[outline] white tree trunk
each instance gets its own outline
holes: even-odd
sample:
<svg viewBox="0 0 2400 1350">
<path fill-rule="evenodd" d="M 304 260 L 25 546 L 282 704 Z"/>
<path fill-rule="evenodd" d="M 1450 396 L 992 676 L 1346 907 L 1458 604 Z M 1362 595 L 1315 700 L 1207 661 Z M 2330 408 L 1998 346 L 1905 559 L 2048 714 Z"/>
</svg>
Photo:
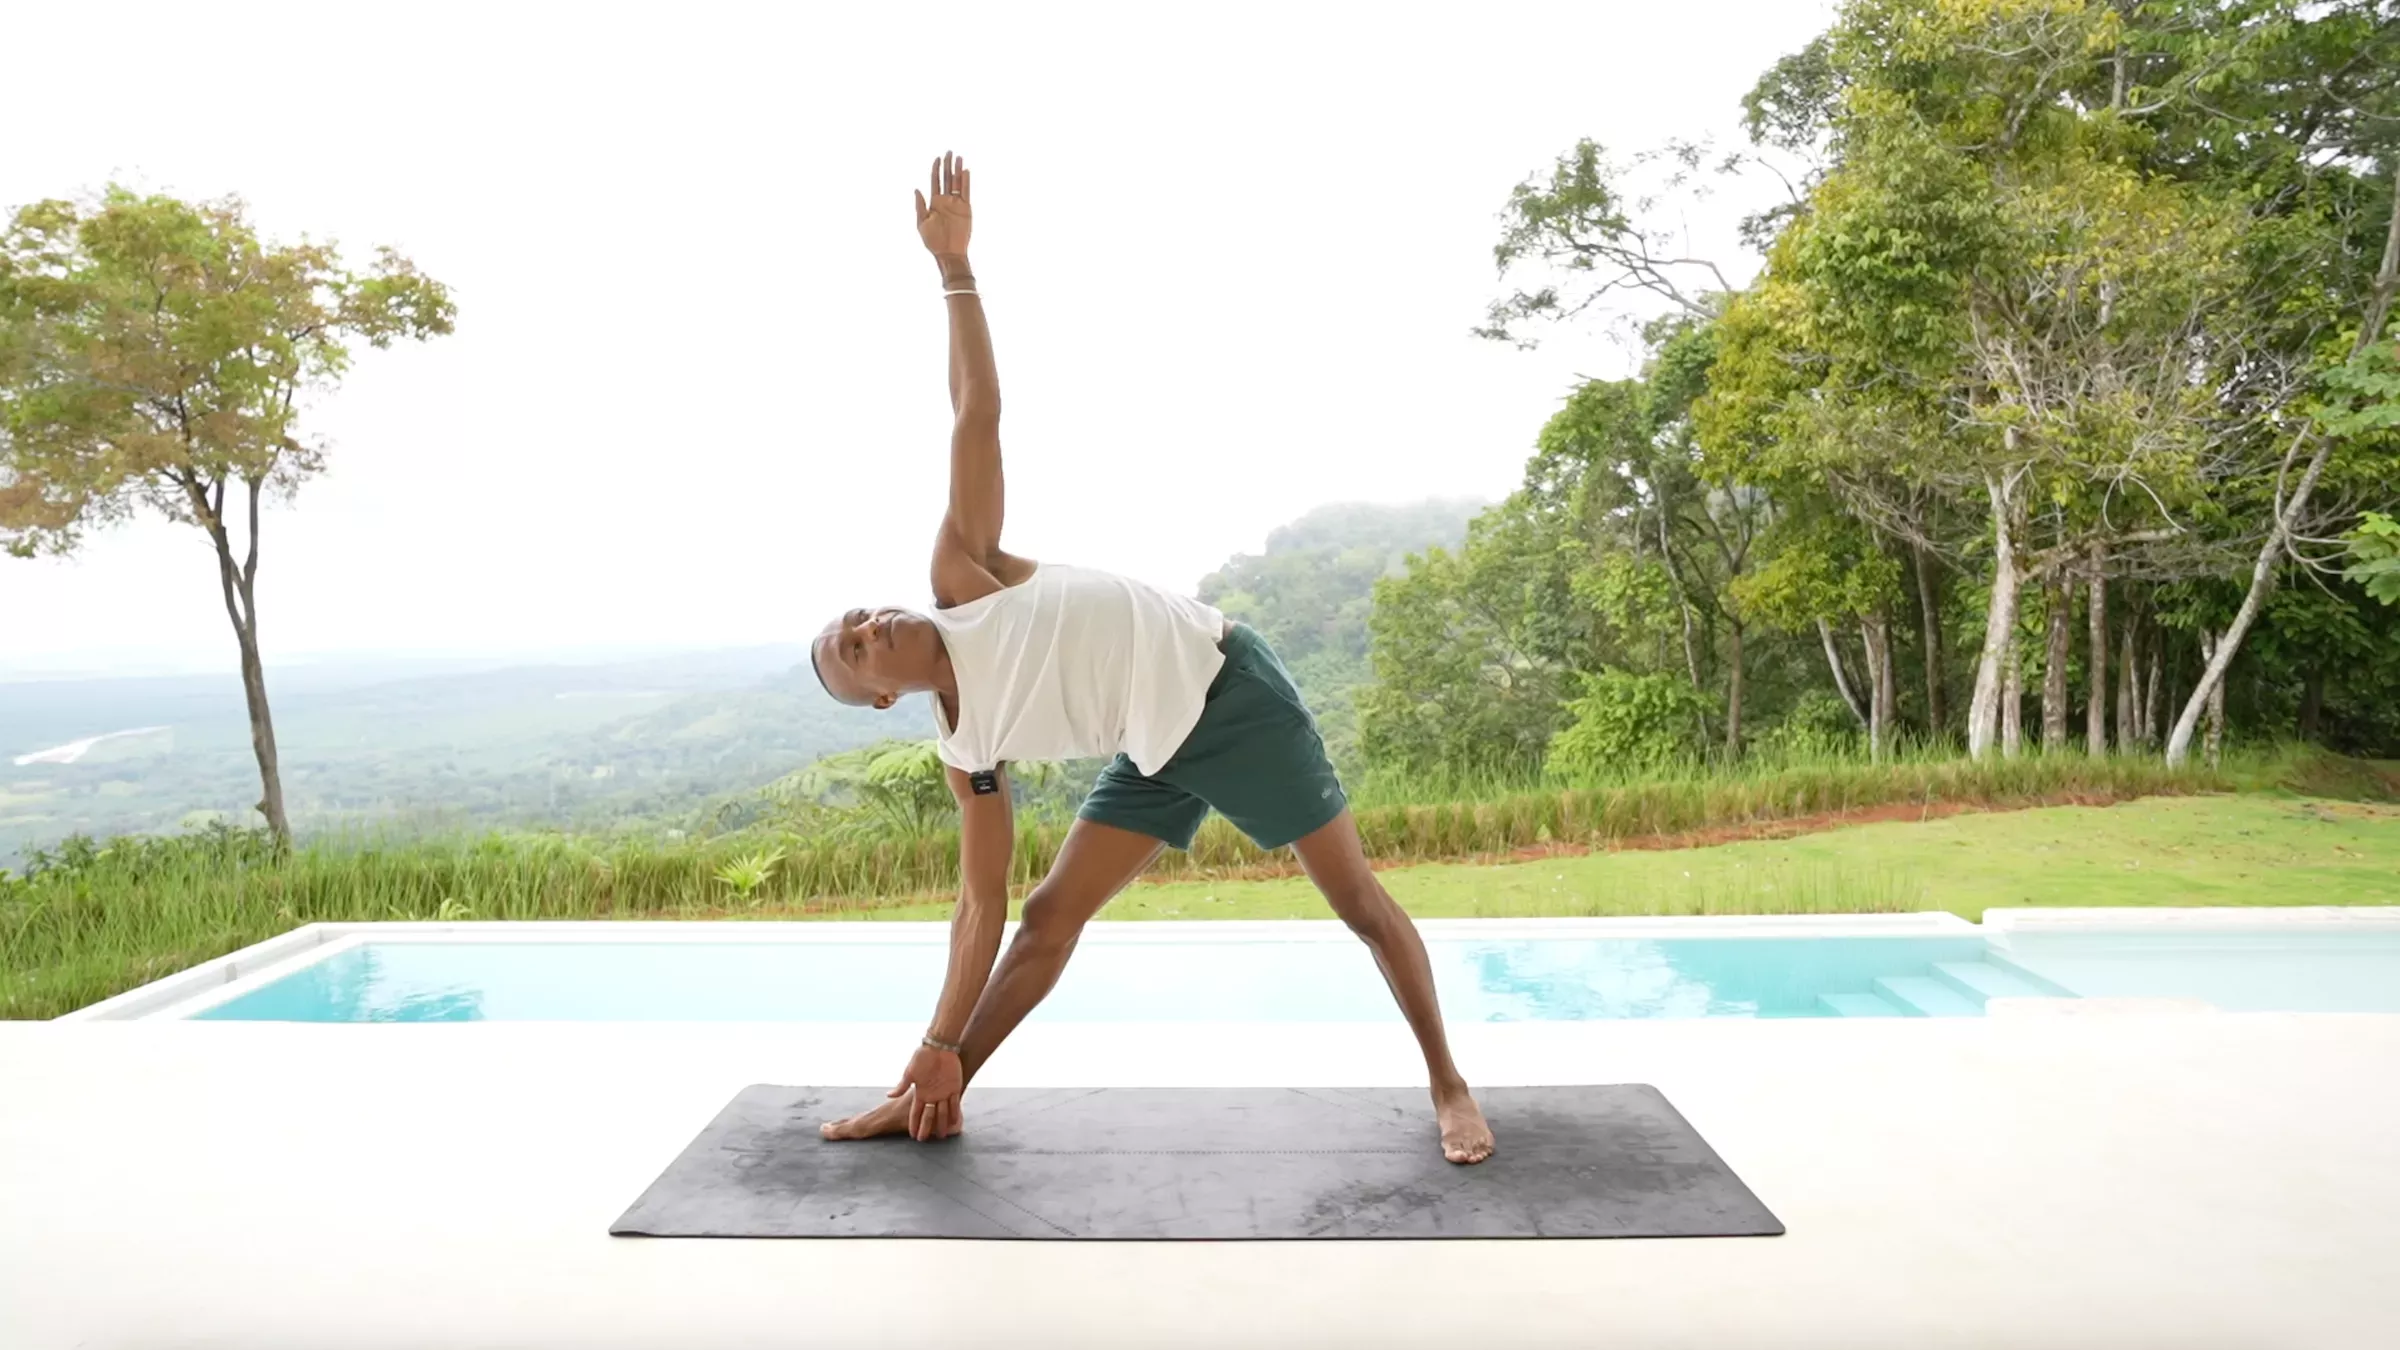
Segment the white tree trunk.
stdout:
<svg viewBox="0 0 2400 1350">
<path fill-rule="evenodd" d="M 2211 771 L 2221 767 L 2221 750 L 2226 728 L 2225 701 L 2225 683 L 2221 678 L 2211 691 L 2208 709 L 2205 742 L 2206 761 Z"/>
<path fill-rule="evenodd" d="M 2165 634 L 2161 631 L 2154 635 L 2151 646 L 2150 657 L 2145 675 L 2146 687 L 2142 704 L 2142 736 L 2145 747 L 2159 745 L 2159 724 L 2161 716 L 2160 694 L 2161 676 L 2165 663 Z"/>
<path fill-rule="evenodd" d="M 2213 770 L 2220 766 L 2224 718 L 2224 682 L 2220 679 L 2214 687 L 2205 707 L 2204 756 L 2207 764 Z M 2213 635 L 2203 631 L 2198 638 L 2204 658 L 2213 659 L 2226 645 L 2226 636 Z"/>
<path fill-rule="evenodd" d="M 1823 648 L 1834 683 L 1843 700 L 1861 726 L 1872 734 L 1869 715 L 1851 689 L 1832 629 L 1828 621 L 1820 616 L 1816 621 Z"/>
<path fill-rule="evenodd" d="M 2119 751 L 2132 754 L 2138 746 L 2139 725 L 2136 719 L 2138 708 L 2138 672 L 2136 668 L 2134 634 L 2136 615 L 2130 608 L 2126 615 L 2118 665 L 2118 681 L 2116 719 Z"/>
<path fill-rule="evenodd" d="M 2021 646 L 2018 634 L 2012 619 L 2004 659 L 2004 684 L 2001 705 L 2002 726 L 2001 731 L 2003 757 L 2013 759 L 2021 754 L 2023 747 L 2022 719 L 2024 695 Z"/>
<path fill-rule="evenodd" d="M 1867 656 L 1870 712 L 1868 729 L 1871 760 L 1879 763 L 1885 758 L 1896 709 L 1896 685 L 1891 667 L 1888 622 L 1881 613 L 1866 615 L 1862 620 L 1862 637 Z"/>
<path fill-rule="evenodd" d="M 2164 758 L 2170 767 L 2179 767 L 2188 759 L 2190 744 L 2202 714 L 2216 701 L 2227 667 L 2272 588 L 2274 569 L 2292 519 L 2307 499 L 2323 469 L 2327 445 L 2321 441 L 2294 494 L 2292 506 L 2278 517 L 2254 566 L 2252 581 L 2245 599 L 2222 638 L 2212 643 L 2204 637 L 2203 648 L 2208 660 L 2168 739 Z"/>
<path fill-rule="evenodd" d="M 1986 479 L 1994 526 L 1994 571 L 1987 609 L 1986 628 L 1968 715 L 1968 745 L 1971 758 L 1986 759 L 1999 737 L 2004 683 L 2003 664 L 2009 655 L 2016 620 L 2019 579 L 2012 532 L 2013 486 L 1987 472 Z M 2011 450 L 2015 446 L 2015 428 L 2004 432 Z"/>
</svg>

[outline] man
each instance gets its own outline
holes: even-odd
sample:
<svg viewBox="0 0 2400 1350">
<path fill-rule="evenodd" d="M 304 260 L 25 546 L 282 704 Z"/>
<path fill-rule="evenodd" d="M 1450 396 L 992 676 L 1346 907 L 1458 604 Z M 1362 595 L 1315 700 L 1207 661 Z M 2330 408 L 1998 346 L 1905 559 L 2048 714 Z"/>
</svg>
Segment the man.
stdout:
<svg viewBox="0 0 2400 1350">
<path fill-rule="evenodd" d="M 1217 808 L 1265 850 L 1290 845 L 1334 910 L 1369 946 L 1424 1053 L 1445 1158 L 1475 1163 L 1491 1154 L 1494 1139 L 1447 1046 L 1427 956 L 1417 930 L 1372 873 L 1312 717 L 1264 640 L 1207 605 L 1107 573 L 1023 559 L 999 547 L 1004 507 L 997 380 L 986 321 L 967 261 L 972 180 L 964 164 L 946 153 L 916 201 L 918 233 L 939 264 L 950 328 L 949 386 L 955 415 L 948 510 L 932 550 L 933 611 L 853 609 L 827 625 L 811 647 L 816 672 L 830 694 L 844 703 L 889 708 L 909 692 L 931 693 L 948 781 L 962 811 L 961 896 L 952 923 L 951 962 L 931 1025 L 887 1104 L 822 1128 L 830 1140 L 906 1132 L 919 1141 L 957 1134 L 964 1087 L 1010 1032 L 1054 986 L 1087 920 L 1170 845 L 1187 849 L 1206 811 Z M 1017 935 L 994 969 L 1004 925 L 1014 831 L 1005 762 L 1111 756 L 1048 873 L 1026 899 Z"/>
</svg>

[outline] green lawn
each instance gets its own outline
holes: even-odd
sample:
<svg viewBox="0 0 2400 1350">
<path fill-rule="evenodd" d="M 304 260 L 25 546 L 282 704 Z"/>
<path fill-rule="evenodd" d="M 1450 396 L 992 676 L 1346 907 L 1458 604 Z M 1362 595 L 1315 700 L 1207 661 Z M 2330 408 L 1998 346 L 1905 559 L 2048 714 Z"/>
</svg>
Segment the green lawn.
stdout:
<svg viewBox="0 0 2400 1350">
<path fill-rule="evenodd" d="M 2273 795 L 2149 798 L 2113 806 L 2044 808 L 1842 828 L 1788 839 L 1669 851 L 1627 851 L 1504 865 L 1434 864 L 1387 869 L 1380 875 L 1396 899 L 1418 917 L 1512 917 L 1638 914 L 1861 912 L 1942 909 L 1975 921 L 1989 905 L 2299 905 L 2400 904 L 2400 807 Z M 1137 884 L 1102 913 L 1114 919 L 1315 918 L 1328 914 L 1307 880 Z M 874 919 L 946 918 L 947 902 L 874 910 Z"/>
</svg>

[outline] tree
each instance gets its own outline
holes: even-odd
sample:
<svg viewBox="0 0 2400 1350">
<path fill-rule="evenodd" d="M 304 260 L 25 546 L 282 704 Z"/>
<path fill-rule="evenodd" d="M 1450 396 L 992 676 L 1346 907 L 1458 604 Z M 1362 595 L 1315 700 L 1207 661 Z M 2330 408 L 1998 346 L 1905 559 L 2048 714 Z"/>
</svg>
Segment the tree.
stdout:
<svg viewBox="0 0 2400 1350">
<path fill-rule="evenodd" d="M 1972 753 L 2014 748 L 2018 597 L 2029 584 L 2056 590 L 2079 568 L 2098 586 L 2114 573 L 2202 574 L 2248 543 L 2236 504 L 2255 494 L 2257 451 L 2300 386 L 2294 375 L 2325 314 L 2320 278 L 2338 274 L 2339 231 L 2321 228 L 2342 178 L 2279 146 L 2328 147 L 2377 123 L 2358 106 L 2384 96 L 2372 75 L 2390 27 L 2389 4 L 2302 5 L 2288 0 L 2151 0 L 2103 7 L 2078 0 L 1855 0 L 1828 36 L 1771 72 L 1749 100 L 1754 132 L 1786 146 L 1825 146 L 1832 162 L 1775 242 L 1765 279 L 1733 305 L 1728 329 L 1773 334 L 1780 373 L 1751 360 L 1751 384 L 1783 383 L 1782 434 L 1818 434 L 1829 480 L 1881 526 L 1905 530 L 1911 513 L 1895 505 L 1927 488 L 1961 514 L 1984 517 L 1988 603 L 1968 736 Z M 2063 712 L 2064 629 L 2052 626 L 2051 713 Z M 1746 306 L 1772 321 L 1739 323 Z"/>
<path fill-rule="evenodd" d="M 1410 558 L 1406 575 L 1378 580 L 1370 622 L 1376 683 L 1359 697 L 1361 747 L 1370 763 L 1414 774 L 1530 766 L 1539 760 L 1561 718 L 1561 707 L 1574 662 L 1558 649 L 1562 629 L 1546 620 L 1574 609 L 1567 580 L 1549 536 L 1523 509 L 1522 494 L 1471 522 L 1466 545 L 1457 555 L 1438 547 Z"/>
<path fill-rule="evenodd" d="M 1793 510 L 1770 531 L 1768 560 L 1732 586 L 1752 609 L 1770 624 L 1787 631 L 1813 629 L 1820 639 L 1834 687 L 1868 737 L 1870 758 L 1881 760 L 1890 748 L 1898 692 L 1892 664 L 1888 612 L 1899 586 L 1900 568 L 1858 521 L 1834 511 L 1820 498 L 1812 511 Z M 1863 688 L 1855 694 L 1834 629 L 1857 627 L 1865 660 Z"/>
<path fill-rule="evenodd" d="M 1532 259 L 1566 275 L 1584 294 L 1563 297 L 1556 283 L 1516 292 L 1489 305 L 1486 324 L 1473 329 L 1474 335 L 1531 349 L 1538 343 L 1516 326 L 1527 320 L 1560 321 L 1572 319 L 1609 297 L 1643 293 L 1689 316 L 1706 317 L 1712 297 L 1735 289 L 1714 261 L 1685 255 L 1674 234 L 1642 221 L 1639 214 L 1655 205 L 1655 200 L 1628 195 L 1623 172 L 1597 143 L 1585 138 L 1552 165 L 1546 183 L 1538 173 L 1514 188 L 1502 218 L 1507 225 L 1493 255 L 1500 274 Z M 1698 168 L 1702 151 L 1695 145 L 1674 145 L 1666 153 L 1687 172 Z"/>
<path fill-rule="evenodd" d="M 281 846 L 290 842 L 258 639 L 259 508 L 268 493 L 288 498 L 323 468 L 326 445 L 300 436 L 301 403 L 336 387 L 360 339 L 377 348 L 451 332 L 455 309 L 445 288 L 387 247 L 365 274 L 346 270 L 331 244 L 270 245 L 260 240 L 235 199 L 195 204 L 111 187 L 95 204 L 45 200 L 18 210 L 0 240 L 0 540 L 16 557 L 69 554 L 92 528 L 123 520 L 144 506 L 205 531 L 215 553 L 224 604 L 235 633 L 262 788 L 258 808 Z M 246 501 L 248 539 L 236 552 L 228 496 Z"/>
<path fill-rule="evenodd" d="M 2357 526 L 2400 482 L 2400 419 L 2384 422 L 2381 362 L 2400 372 L 2400 348 L 2329 349 L 2331 333 L 2382 333 L 2382 311 L 2358 306 L 2388 219 L 2375 192 L 2400 159 L 2400 7 L 2391 0 L 1849 0 L 1830 30 L 1764 75 L 1743 104 L 1754 145 L 1805 160 L 1790 199 L 1745 221 L 1766 267 L 1737 293 L 1722 268 L 1644 221 L 1653 206 L 1589 139 L 1514 190 L 1495 261 L 1554 273 L 1493 303 L 1480 336 L 1532 345 L 1518 330 L 1627 300 L 1668 314 L 1642 329 L 1650 360 L 1639 380 L 1587 383 L 1548 426 L 1512 511 L 1545 599 L 1510 631 L 1562 671 L 1656 674 L 1679 637 L 1691 688 L 1722 695 L 1729 751 L 1739 752 L 1748 671 L 1808 680 L 1819 647 L 1842 703 L 1816 695 L 1809 717 L 1847 705 L 1879 748 L 1898 702 L 1888 611 L 1913 573 L 1928 731 L 1943 735 L 1945 646 L 1980 633 L 1966 739 L 1971 754 L 2020 753 L 2027 685 L 2040 678 L 2044 745 L 2067 744 L 2079 603 L 2085 603 L 2086 743 L 2105 749 L 2113 677 L 2120 747 L 2157 746 L 2168 701 L 2223 715 L 2238 709 L 2317 727 L 2341 703 L 2346 736 L 2389 724 L 2346 712 L 2381 686 L 2327 678 L 2337 651 L 2380 649 L 2384 628 L 2289 605 L 2265 612 L 2279 656 L 2244 665 L 2245 692 L 2215 691 L 2242 638 L 2214 583 L 2255 554 L 2255 594 L 2290 570 L 2380 569 L 2384 536 Z M 1704 170 L 1696 148 L 1673 146 L 1633 162 L 1669 165 L 1680 182 Z M 1866 646 L 1868 678 L 1854 682 L 1840 646 Z M 1863 588 L 1856 573 L 1868 558 L 1903 560 Z M 2332 455 L 2324 478 L 2305 477 L 2313 448 Z M 2209 670 L 2197 689 L 2186 676 L 2196 651 Z"/>
<path fill-rule="evenodd" d="M 2374 368 L 2379 358 L 2390 361 L 2379 340 L 2400 288 L 2400 157 L 2396 157 L 2391 205 L 2381 262 L 2366 298 L 2365 311 L 2347 360 L 2327 380 L 2334 395 L 2305 423 L 2284 454 L 2277 473 L 2271 524 L 2256 556 L 2244 601 L 2221 636 L 2208 643 L 2209 661 L 2167 740 L 2166 759 L 2171 766 L 2184 763 L 2198 719 L 2206 711 L 2222 709 L 2222 684 L 2231 661 L 2276 582 L 2280 564 L 2287 556 L 2300 561 L 2295 545 L 2305 537 L 2311 497 L 2325 474 L 2331 453 L 2351 436 L 2367 436 L 2388 430 L 2381 391 L 2387 387 Z M 2303 465 L 2295 479 L 2290 475 L 2295 464 Z M 2293 483 L 2287 495 L 2282 484 Z"/>
<path fill-rule="evenodd" d="M 2345 577 L 2362 585 L 2371 597 L 2384 605 L 2400 605 L 2400 521 L 2380 512 L 2368 512 L 2349 540 L 2349 551 L 2355 560 L 2345 571 Z"/>
</svg>

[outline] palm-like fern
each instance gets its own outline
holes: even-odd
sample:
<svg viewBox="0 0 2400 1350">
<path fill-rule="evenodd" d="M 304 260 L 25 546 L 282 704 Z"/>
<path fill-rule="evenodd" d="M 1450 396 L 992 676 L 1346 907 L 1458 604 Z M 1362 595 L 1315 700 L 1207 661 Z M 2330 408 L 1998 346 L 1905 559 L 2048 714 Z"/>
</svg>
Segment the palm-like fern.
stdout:
<svg viewBox="0 0 2400 1350">
<path fill-rule="evenodd" d="M 955 821 L 956 806 L 935 741 L 889 741 L 825 757 L 762 788 L 761 795 L 828 832 L 921 833 Z M 1059 767 L 1051 764 L 1013 764 L 1008 767 L 1012 780 L 1032 789 L 1044 786 L 1060 775 Z"/>
</svg>

